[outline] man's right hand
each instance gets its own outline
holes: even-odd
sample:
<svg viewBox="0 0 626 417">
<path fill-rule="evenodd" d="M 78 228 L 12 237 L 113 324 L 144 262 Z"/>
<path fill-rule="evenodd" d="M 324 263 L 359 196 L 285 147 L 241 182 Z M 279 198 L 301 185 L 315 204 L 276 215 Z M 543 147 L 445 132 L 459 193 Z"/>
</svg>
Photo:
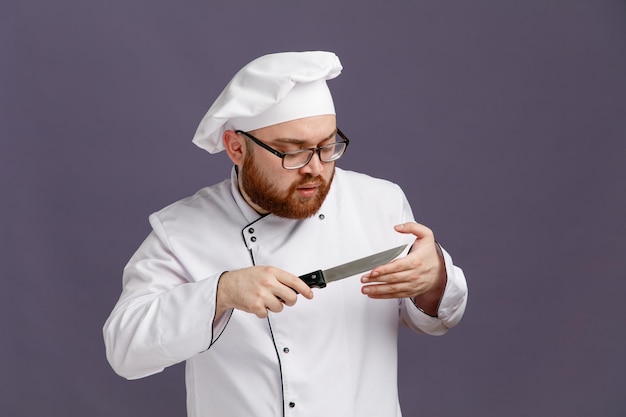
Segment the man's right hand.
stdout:
<svg viewBox="0 0 626 417">
<path fill-rule="evenodd" d="M 281 312 L 284 305 L 293 306 L 296 302 L 299 293 L 308 299 L 313 299 L 313 290 L 298 277 L 288 272 L 269 266 L 255 266 L 248 268 L 223 273 L 218 283 L 216 317 L 220 317 L 226 310 L 233 308 L 255 314 L 260 318 L 266 318 L 268 310 L 274 312 Z"/>
</svg>

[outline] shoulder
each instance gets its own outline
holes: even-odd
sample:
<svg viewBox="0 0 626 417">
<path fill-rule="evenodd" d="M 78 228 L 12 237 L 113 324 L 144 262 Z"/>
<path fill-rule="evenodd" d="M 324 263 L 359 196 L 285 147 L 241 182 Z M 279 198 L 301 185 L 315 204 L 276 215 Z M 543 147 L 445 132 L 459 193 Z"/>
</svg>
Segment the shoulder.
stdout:
<svg viewBox="0 0 626 417">
<path fill-rule="evenodd" d="M 335 194 L 336 208 L 341 213 L 348 213 L 353 224 L 359 224 L 371 232 L 371 236 L 389 236 L 389 232 L 393 230 L 393 226 L 413 219 L 412 210 L 404 193 L 400 186 L 388 180 L 373 177 L 369 175 L 350 171 L 337 170 L 335 176 L 336 180 Z"/>
<path fill-rule="evenodd" d="M 200 216 L 203 218 L 220 217 L 224 213 L 231 213 L 236 207 L 231 191 L 231 180 L 225 180 L 214 185 L 200 189 L 195 194 L 175 202 L 161 209 L 150 216 L 151 219 L 158 219 L 162 222 L 167 221 L 182 221 L 193 222 Z"/>
<path fill-rule="evenodd" d="M 386 194 L 389 193 L 393 194 L 402 193 L 400 186 L 388 180 L 374 177 L 367 174 L 336 168 L 335 175 L 335 181 L 339 188 L 356 189 L 361 192 L 365 192 L 368 194 L 373 192 Z"/>
</svg>

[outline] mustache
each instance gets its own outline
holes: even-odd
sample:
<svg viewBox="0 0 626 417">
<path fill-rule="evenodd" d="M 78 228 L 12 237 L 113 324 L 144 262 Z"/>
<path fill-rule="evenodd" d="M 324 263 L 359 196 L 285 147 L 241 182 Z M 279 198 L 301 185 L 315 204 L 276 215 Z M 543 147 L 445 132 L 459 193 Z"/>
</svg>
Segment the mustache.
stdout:
<svg viewBox="0 0 626 417">
<path fill-rule="evenodd" d="M 291 193 L 295 192 L 296 189 L 300 187 L 308 184 L 315 183 L 319 184 L 320 189 L 326 188 L 327 182 L 323 177 L 319 176 L 314 176 L 310 174 L 305 174 L 302 178 L 295 182 L 290 186 L 289 192 Z"/>
</svg>

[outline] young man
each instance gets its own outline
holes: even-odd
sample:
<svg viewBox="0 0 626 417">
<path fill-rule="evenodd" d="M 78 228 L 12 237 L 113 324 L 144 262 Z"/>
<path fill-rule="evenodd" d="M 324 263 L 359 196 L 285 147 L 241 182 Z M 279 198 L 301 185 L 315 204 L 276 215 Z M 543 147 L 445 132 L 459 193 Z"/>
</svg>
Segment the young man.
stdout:
<svg viewBox="0 0 626 417">
<path fill-rule="evenodd" d="M 339 75 L 342 67 L 335 54 L 319 51 L 272 54 L 256 59 L 237 73 L 203 118 L 193 142 L 213 154 L 225 150 L 234 164 L 230 179 L 205 189 L 150 216 L 153 230 L 125 267 L 123 293 L 103 329 L 108 358 L 117 373 L 132 380 L 162 371 L 167 366 L 186 360 L 188 416 L 401 416 L 397 390 L 397 334 L 399 322 L 421 333 L 440 335 L 459 322 L 466 306 L 467 290 L 463 273 L 434 239 L 432 231 L 414 221 L 407 199 L 396 184 L 334 167 L 350 141 L 337 126 L 334 105 L 326 81 Z M 339 265 L 400 245 L 407 247 L 396 260 L 314 290 L 298 276 Z"/>
</svg>

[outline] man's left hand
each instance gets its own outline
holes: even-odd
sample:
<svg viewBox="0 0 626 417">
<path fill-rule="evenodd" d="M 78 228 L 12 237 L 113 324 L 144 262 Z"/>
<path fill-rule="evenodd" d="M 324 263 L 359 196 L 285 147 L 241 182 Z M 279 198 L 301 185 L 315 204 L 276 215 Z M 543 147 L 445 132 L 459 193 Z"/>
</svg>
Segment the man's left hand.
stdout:
<svg viewBox="0 0 626 417">
<path fill-rule="evenodd" d="M 396 298 L 412 298 L 418 307 L 431 316 L 437 316 L 437 308 L 445 287 L 446 281 L 445 265 L 432 231 L 427 226 L 411 222 L 395 226 L 395 230 L 400 233 L 409 233 L 415 235 L 416 239 L 407 257 L 397 259 L 387 264 L 375 268 L 367 274 L 362 276 L 361 282 L 365 284 L 361 291 L 371 298 L 381 299 Z"/>
</svg>

